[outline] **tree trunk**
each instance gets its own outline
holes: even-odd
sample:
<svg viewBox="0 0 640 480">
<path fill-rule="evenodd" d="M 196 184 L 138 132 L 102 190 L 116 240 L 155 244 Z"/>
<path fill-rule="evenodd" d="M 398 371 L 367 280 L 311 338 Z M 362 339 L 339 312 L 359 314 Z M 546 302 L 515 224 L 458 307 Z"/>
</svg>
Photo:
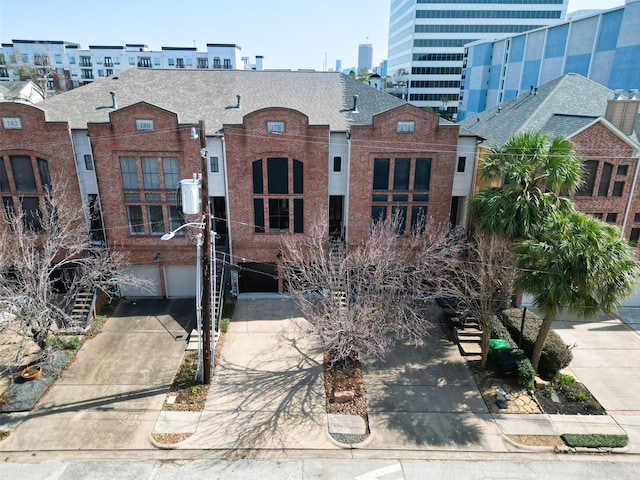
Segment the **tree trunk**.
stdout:
<svg viewBox="0 0 640 480">
<path fill-rule="evenodd" d="M 483 324 L 483 328 L 481 338 L 481 365 L 483 369 L 487 368 L 488 357 L 490 337 L 490 326 Z"/>
<path fill-rule="evenodd" d="M 538 366 L 544 344 L 553 323 L 554 317 L 549 315 L 545 315 L 543 319 L 542 324 L 538 333 L 532 354 L 531 363 L 533 367 L 536 372 L 538 371 Z"/>
</svg>

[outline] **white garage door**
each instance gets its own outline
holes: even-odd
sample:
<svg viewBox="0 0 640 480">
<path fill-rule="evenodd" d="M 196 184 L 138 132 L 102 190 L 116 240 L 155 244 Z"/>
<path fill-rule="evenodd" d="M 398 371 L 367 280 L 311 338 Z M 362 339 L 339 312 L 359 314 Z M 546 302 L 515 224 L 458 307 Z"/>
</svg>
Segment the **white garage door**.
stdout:
<svg viewBox="0 0 640 480">
<path fill-rule="evenodd" d="M 158 266 L 136 266 L 134 267 L 128 267 L 124 269 L 123 274 L 132 275 L 138 278 L 144 279 L 152 282 L 152 285 L 143 287 L 136 287 L 125 285 L 119 285 L 120 295 L 127 297 L 162 297 L 160 278 L 160 272 Z"/>
<path fill-rule="evenodd" d="M 195 297 L 196 281 L 196 269 L 195 265 L 186 265 L 184 266 L 166 266 L 164 271 L 165 275 L 165 281 L 167 293 L 167 297 Z"/>
</svg>

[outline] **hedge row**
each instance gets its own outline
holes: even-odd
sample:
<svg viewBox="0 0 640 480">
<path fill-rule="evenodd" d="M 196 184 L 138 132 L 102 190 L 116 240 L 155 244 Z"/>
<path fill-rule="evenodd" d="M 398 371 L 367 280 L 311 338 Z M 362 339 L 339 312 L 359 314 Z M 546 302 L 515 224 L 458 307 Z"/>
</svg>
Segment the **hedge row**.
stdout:
<svg viewBox="0 0 640 480">
<path fill-rule="evenodd" d="M 538 372 L 542 377 L 551 378 L 557 374 L 561 369 L 565 368 L 571 363 L 572 357 L 571 347 L 566 344 L 555 331 L 550 330 L 544 345 L 538 366 Z M 535 343 L 542 321 L 534 312 L 527 311 L 525 319 L 525 323 L 522 342 L 521 346 L 528 357 L 531 357 Z M 502 311 L 499 315 L 499 319 L 507 329 L 512 339 L 519 340 L 522 315 L 521 309 L 514 308 Z"/>
<path fill-rule="evenodd" d="M 492 323 L 491 338 L 504 340 L 507 344 L 511 353 L 515 356 L 516 362 L 516 370 L 515 375 L 517 380 L 520 385 L 532 388 L 536 373 L 522 349 L 518 348 L 516 344 L 511 337 L 507 329 L 498 318 L 494 317 Z"/>
<path fill-rule="evenodd" d="M 560 436 L 566 444 L 571 447 L 602 448 L 620 448 L 628 446 L 628 435 L 600 434 L 564 434 Z"/>
</svg>

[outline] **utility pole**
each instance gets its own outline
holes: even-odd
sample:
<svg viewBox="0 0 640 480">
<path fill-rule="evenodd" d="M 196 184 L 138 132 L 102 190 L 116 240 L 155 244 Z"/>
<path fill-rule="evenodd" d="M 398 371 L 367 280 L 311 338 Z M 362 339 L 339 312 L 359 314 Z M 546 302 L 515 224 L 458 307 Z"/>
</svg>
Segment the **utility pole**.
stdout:
<svg viewBox="0 0 640 480">
<path fill-rule="evenodd" d="M 203 209 L 204 221 L 204 243 L 202 253 L 202 270 L 203 274 L 202 303 L 202 320 L 203 356 L 203 384 L 210 384 L 211 380 L 211 368 L 212 364 L 211 341 L 212 324 L 211 313 L 211 275 L 210 266 L 211 244 L 211 219 L 208 192 L 208 173 L 205 126 L 205 122 L 201 120 L 199 123 L 200 134 L 201 174 L 201 204 Z"/>
</svg>

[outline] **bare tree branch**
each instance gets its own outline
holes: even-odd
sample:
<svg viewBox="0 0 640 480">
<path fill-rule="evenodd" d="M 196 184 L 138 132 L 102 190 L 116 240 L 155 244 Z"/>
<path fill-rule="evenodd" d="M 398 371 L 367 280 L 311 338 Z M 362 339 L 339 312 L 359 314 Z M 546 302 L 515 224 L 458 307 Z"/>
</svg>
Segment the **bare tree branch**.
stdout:
<svg viewBox="0 0 640 480">
<path fill-rule="evenodd" d="M 422 222 L 411 232 L 403 235 L 404 218 L 399 214 L 387 219 L 372 223 L 370 236 L 362 243 L 345 244 L 329 240 L 326 230 L 326 218 L 320 218 L 308 234 L 286 236 L 283 245 L 284 258 L 282 266 L 288 289 L 296 298 L 305 316 L 319 333 L 330 362 L 361 359 L 370 356 L 382 358 L 397 339 L 419 340 L 428 330 L 430 322 L 426 315 L 429 300 L 441 294 L 441 275 L 449 270 L 453 261 L 462 249 L 461 236 L 446 225 Z"/>
<path fill-rule="evenodd" d="M 492 320 L 495 315 L 508 306 L 513 291 L 514 273 L 512 266 L 513 262 L 510 243 L 501 237 L 493 235 L 476 232 L 467 246 L 465 254 L 449 273 L 443 287 L 444 296 L 453 300 L 457 314 L 461 317 L 463 323 L 470 317 L 477 320 L 482 330 L 482 366 L 486 367 Z"/>
<path fill-rule="evenodd" d="M 124 254 L 97 245 L 90 239 L 85 221 L 85 212 L 71 201 L 65 182 L 56 182 L 56 191 L 50 190 L 30 209 L 22 208 L 25 199 L 19 198 L 19 204 L 0 212 L 0 311 L 4 310 L 7 314 L 4 322 L 0 322 L 0 331 L 11 329 L 37 345 L 41 355 L 45 354 L 55 327 L 63 328 L 72 324 L 71 307 L 76 295 L 82 291 L 93 292 L 97 287 L 110 295 L 117 280 L 119 284 L 127 283 L 144 288 L 149 286 L 146 280 L 118 275 L 125 263 Z"/>
</svg>

